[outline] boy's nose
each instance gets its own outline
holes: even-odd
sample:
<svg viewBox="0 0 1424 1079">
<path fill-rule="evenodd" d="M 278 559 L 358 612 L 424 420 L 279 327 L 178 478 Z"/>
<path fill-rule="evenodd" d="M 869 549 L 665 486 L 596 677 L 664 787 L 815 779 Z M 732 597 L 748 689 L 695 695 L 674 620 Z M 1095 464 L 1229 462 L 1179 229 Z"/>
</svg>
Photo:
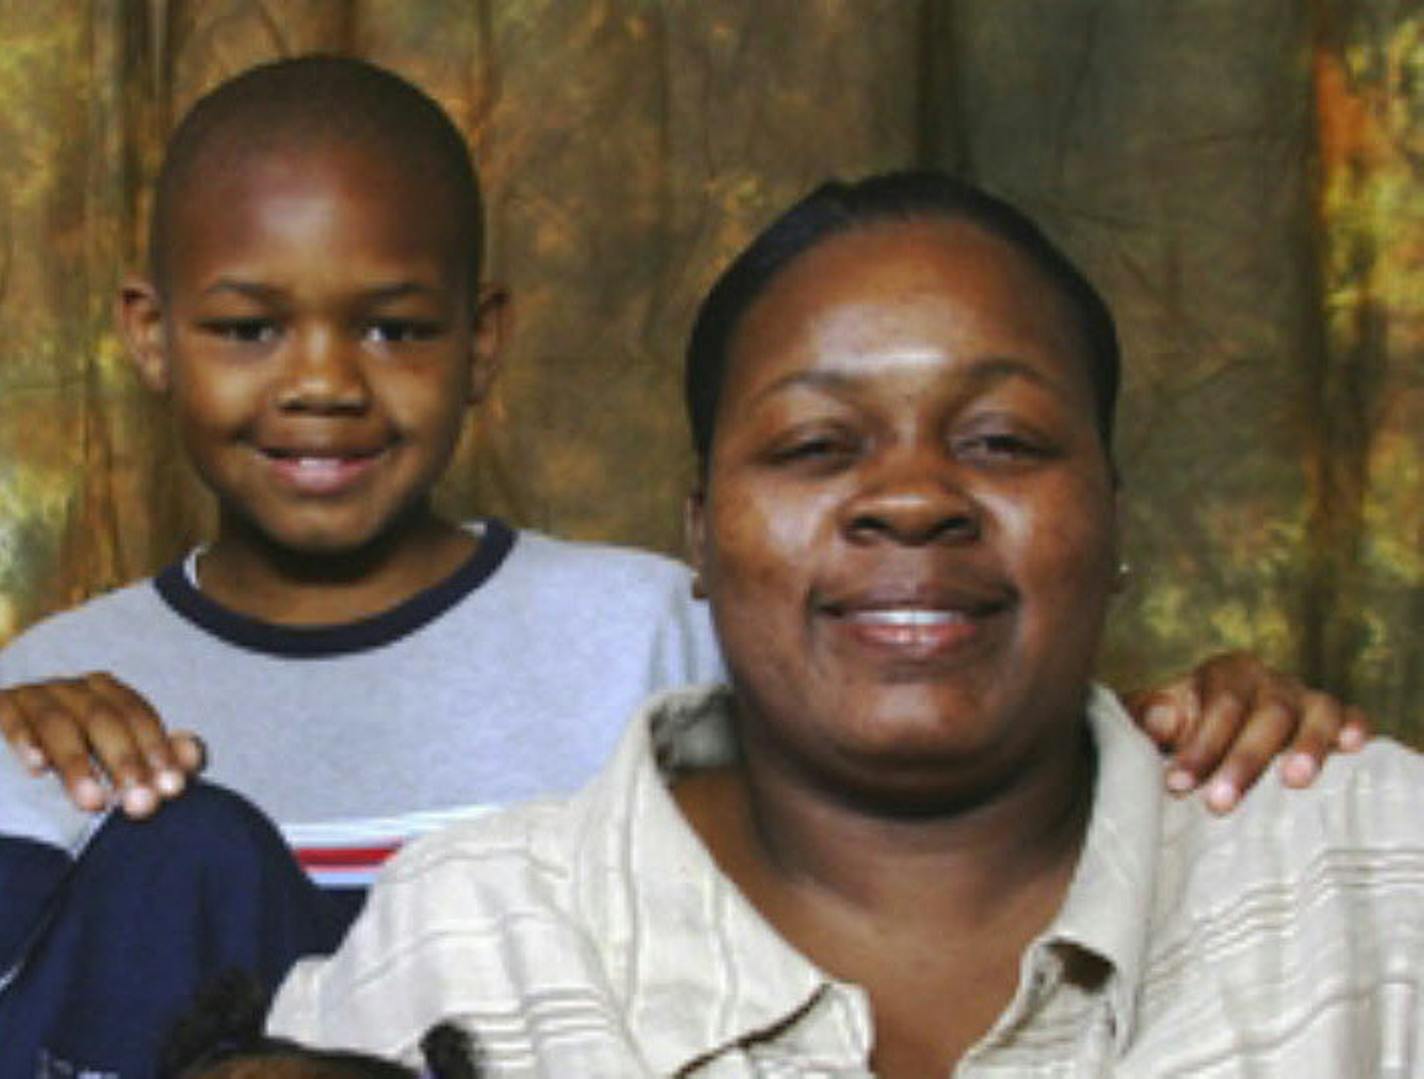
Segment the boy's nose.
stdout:
<svg viewBox="0 0 1424 1079">
<path fill-rule="evenodd" d="M 317 327 L 294 335 L 291 353 L 277 397 L 279 408 L 290 411 L 353 413 L 363 411 L 368 404 L 369 394 L 359 354 L 359 344 L 345 339 L 339 332 Z"/>
</svg>

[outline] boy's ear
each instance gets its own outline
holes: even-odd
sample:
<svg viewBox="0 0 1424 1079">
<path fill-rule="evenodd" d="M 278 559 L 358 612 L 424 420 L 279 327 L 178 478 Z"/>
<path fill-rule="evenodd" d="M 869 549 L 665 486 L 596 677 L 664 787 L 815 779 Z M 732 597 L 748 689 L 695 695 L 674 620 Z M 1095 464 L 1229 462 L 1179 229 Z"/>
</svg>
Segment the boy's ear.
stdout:
<svg viewBox="0 0 1424 1079">
<path fill-rule="evenodd" d="M 503 345 L 513 320 L 512 305 L 508 289 L 500 285 L 484 284 L 480 288 L 475 307 L 475 321 L 471 353 L 470 403 L 477 403 L 486 397 L 500 368 Z"/>
<path fill-rule="evenodd" d="M 117 321 L 131 360 L 143 384 L 156 393 L 166 393 L 169 387 L 169 375 L 161 298 L 151 280 L 131 275 L 121 285 L 117 302 Z"/>
<path fill-rule="evenodd" d="M 707 595 L 704 582 L 706 558 L 706 509 L 705 490 L 700 481 L 691 491 L 684 504 L 684 530 L 688 559 L 693 571 L 692 589 L 695 599 L 705 599 Z"/>
</svg>

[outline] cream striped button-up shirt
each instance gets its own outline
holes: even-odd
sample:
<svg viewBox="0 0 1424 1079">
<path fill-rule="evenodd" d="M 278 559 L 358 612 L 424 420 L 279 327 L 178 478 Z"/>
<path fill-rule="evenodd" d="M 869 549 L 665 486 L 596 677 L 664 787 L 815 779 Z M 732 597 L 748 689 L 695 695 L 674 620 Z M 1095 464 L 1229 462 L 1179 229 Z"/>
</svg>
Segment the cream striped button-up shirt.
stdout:
<svg viewBox="0 0 1424 1079">
<path fill-rule="evenodd" d="M 615 759 L 585 791 L 569 800 L 531 805 L 464 825 L 411 846 L 388 867 L 338 956 L 301 964 L 278 995 L 273 1030 L 322 1045 L 361 1048 L 414 1061 L 420 1034 L 439 1018 L 457 1018 L 476 1032 L 489 1076 L 851 1077 L 868 1075 L 874 1023 L 863 991 L 829 978 L 777 936 L 721 874 L 668 795 L 669 776 L 727 759 L 733 751 L 725 692 L 705 689 L 666 696 L 629 730 Z M 952 1072 L 959 1076 L 1424 1077 L 1424 764 L 1419 756 L 1381 739 L 1356 756 L 1333 758 L 1313 789 L 1293 792 L 1263 781 L 1236 813 L 1221 819 L 1162 792 L 1160 759 L 1107 692 L 1095 689 L 1088 711 L 1099 764 L 1091 818 L 1079 865 L 1059 915 L 1023 956 L 1018 991 L 1004 1015 Z"/>
</svg>

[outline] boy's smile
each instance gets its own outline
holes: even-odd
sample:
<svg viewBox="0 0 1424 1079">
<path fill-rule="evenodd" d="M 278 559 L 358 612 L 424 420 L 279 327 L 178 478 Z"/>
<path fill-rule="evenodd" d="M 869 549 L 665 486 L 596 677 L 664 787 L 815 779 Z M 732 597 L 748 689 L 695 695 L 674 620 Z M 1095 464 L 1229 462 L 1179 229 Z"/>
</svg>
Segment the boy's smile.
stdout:
<svg viewBox="0 0 1424 1079">
<path fill-rule="evenodd" d="M 295 556 L 355 554 L 428 516 L 427 495 L 453 452 L 467 406 L 483 385 L 473 266 L 450 222 L 455 216 L 448 187 L 355 145 L 252 152 L 224 171 L 212 166 L 177 205 L 161 309 L 161 364 L 144 373 L 171 397 L 183 440 L 198 470 L 219 498 L 224 526 L 220 544 L 246 532 Z"/>
</svg>

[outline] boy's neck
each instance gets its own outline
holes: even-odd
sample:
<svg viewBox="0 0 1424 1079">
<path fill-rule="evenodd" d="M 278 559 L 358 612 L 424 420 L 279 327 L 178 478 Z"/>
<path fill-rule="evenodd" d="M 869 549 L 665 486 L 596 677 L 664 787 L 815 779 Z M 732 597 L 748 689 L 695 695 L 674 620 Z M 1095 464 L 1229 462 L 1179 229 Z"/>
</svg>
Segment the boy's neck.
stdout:
<svg viewBox="0 0 1424 1079">
<path fill-rule="evenodd" d="M 378 615 L 445 580 L 470 558 L 480 541 L 469 531 L 426 511 L 361 549 L 339 552 L 305 552 L 282 547 L 244 527 L 225 522 L 218 539 L 200 555 L 197 565 L 198 587 L 205 596 L 237 613 L 272 624 L 292 626 L 339 625 Z"/>
</svg>

